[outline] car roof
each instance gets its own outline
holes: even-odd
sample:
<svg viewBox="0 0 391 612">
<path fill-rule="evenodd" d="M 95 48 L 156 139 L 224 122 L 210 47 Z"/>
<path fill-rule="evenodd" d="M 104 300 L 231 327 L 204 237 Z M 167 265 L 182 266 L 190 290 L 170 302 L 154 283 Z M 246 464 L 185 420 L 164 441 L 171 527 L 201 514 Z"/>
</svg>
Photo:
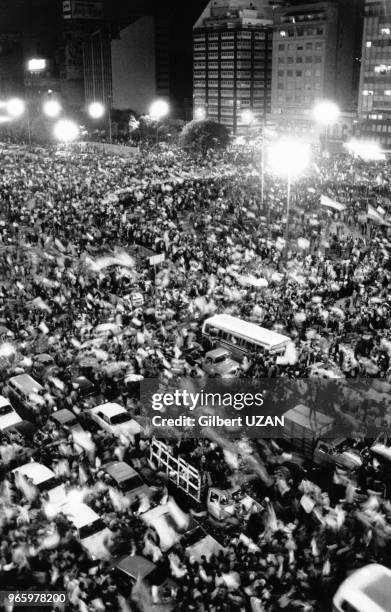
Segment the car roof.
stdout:
<svg viewBox="0 0 391 612">
<path fill-rule="evenodd" d="M 90 524 L 101 518 L 93 509 L 86 504 L 81 502 L 77 503 L 68 502 L 61 507 L 61 511 L 74 525 L 78 529 Z"/>
<path fill-rule="evenodd" d="M 140 555 L 129 555 L 118 560 L 115 566 L 117 568 L 128 575 L 132 578 L 136 580 L 139 578 L 142 580 L 144 579 L 155 570 L 156 566 L 155 564 L 146 558 Z"/>
<path fill-rule="evenodd" d="M 344 581 L 337 591 L 335 598 L 338 602 L 342 599 L 350 603 L 359 609 L 374 612 L 383 612 L 390 609 L 391 599 L 391 571 L 387 568 L 379 564 L 370 564 L 361 568 L 356 571 Z"/>
<path fill-rule="evenodd" d="M 43 387 L 28 374 L 20 374 L 9 379 L 9 382 L 14 386 L 18 388 L 24 392 L 27 396 L 31 393 L 43 391 Z"/>
<path fill-rule="evenodd" d="M 110 417 L 114 416 L 118 414 L 127 413 L 126 409 L 122 406 L 119 404 L 111 402 L 107 402 L 109 403 L 102 404 L 93 408 L 92 407 L 92 412 L 96 413 L 101 412 L 107 416 Z"/>
<path fill-rule="evenodd" d="M 76 416 L 71 410 L 67 409 L 62 409 L 51 413 L 50 418 L 62 424 L 65 424 L 70 421 L 75 419 L 77 417 Z"/>
<path fill-rule="evenodd" d="M 42 354 L 38 354 L 33 357 L 33 361 L 38 361 L 41 363 L 53 362 L 54 361 L 53 357 L 49 354 L 45 353 L 40 353 Z"/>
<path fill-rule="evenodd" d="M 6 397 L 0 395 L 0 408 L 7 405 L 10 405 L 10 402 L 8 398 L 4 398 Z"/>
<path fill-rule="evenodd" d="M 13 474 L 17 472 L 22 475 L 31 479 L 35 485 L 38 485 L 54 477 L 55 477 L 55 473 L 46 466 L 37 462 L 30 462 L 12 470 Z"/>
<path fill-rule="evenodd" d="M 102 466 L 103 470 L 111 476 L 117 481 L 120 482 L 134 476 L 139 476 L 136 470 L 124 461 L 118 461 L 116 462 L 108 462 Z"/>
</svg>

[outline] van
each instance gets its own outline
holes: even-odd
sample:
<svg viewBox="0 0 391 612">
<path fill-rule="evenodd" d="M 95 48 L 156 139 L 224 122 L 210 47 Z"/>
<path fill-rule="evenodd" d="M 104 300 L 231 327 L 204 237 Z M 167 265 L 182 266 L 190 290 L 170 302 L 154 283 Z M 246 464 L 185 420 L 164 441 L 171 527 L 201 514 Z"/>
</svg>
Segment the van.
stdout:
<svg viewBox="0 0 391 612">
<path fill-rule="evenodd" d="M 104 523 L 98 514 L 94 510 L 84 503 L 74 503 L 68 502 L 62 506 L 61 511 L 64 516 L 69 520 L 77 531 L 82 546 L 88 552 L 92 559 L 101 559 L 110 557 L 109 551 L 105 543 L 110 541 L 113 535 L 111 531 Z"/>
<path fill-rule="evenodd" d="M 28 374 L 20 374 L 9 379 L 8 384 L 8 395 L 11 401 L 15 406 L 19 407 L 25 418 L 37 416 L 39 412 L 39 407 L 44 401 L 43 394 L 44 390 L 42 386 Z"/>
<path fill-rule="evenodd" d="M 333 600 L 333 612 L 390 612 L 391 608 L 391 570 L 379 564 L 370 564 L 359 569 L 349 576 L 338 589 L 335 594 Z"/>
<path fill-rule="evenodd" d="M 259 326 L 255 324 L 227 314 L 218 314 L 205 320 L 202 329 L 202 336 L 210 348 L 222 347 L 228 349 L 234 358 L 241 362 L 245 355 L 254 352 L 263 352 L 273 354 L 281 354 L 285 352 L 286 348 L 291 341 L 289 337 L 268 329 Z"/>
</svg>

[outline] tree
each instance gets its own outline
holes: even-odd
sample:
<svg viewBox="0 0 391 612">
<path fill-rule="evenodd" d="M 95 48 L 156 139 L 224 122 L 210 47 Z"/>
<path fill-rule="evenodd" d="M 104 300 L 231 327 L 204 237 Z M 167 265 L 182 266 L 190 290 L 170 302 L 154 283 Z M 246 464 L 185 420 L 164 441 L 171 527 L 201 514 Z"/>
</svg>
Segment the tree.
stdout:
<svg viewBox="0 0 391 612">
<path fill-rule="evenodd" d="M 196 153 L 201 153 L 204 157 L 210 149 L 226 148 L 229 142 L 229 131 L 226 126 L 217 122 L 210 120 L 193 120 L 184 126 L 181 135 L 181 145 L 185 148 Z"/>
</svg>

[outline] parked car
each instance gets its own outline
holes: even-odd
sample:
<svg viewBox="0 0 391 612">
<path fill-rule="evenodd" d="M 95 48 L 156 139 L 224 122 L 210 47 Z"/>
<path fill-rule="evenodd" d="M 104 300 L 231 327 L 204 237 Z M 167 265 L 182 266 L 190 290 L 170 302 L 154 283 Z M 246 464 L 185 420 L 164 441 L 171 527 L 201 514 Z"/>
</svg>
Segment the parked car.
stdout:
<svg viewBox="0 0 391 612">
<path fill-rule="evenodd" d="M 102 429 L 118 437 L 123 436 L 134 441 L 135 435 L 140 434 L 141 430 L 140 425 L 131 416 L 124 407 L 116 403 L 110 402 L 88 410 L 92 420 Z"/>
<path fill-rule="evenodd" d="M 170 612 L 173 608 L 175 601 L 178 585 L 167 574 L 167 577 L 161 576 L 161 572 L 157 565 L 143 556 L 137 555 L 130 555 L 118 558 L 113 567 L 113 576 L 120 594 L 127 599 L 131 596 L 132 589 L 137 580 L 142 581 L 146 589 L 146 597 L 149 597 L 149 601 L 143 600 L 141 608 L 142 612 L 149 612 L 154 609 L 152 597 L 152 585 L 158 583 L 157 588 L 157 596 L 159 601 L 165 612 Z"/>
<path fill-rule="evenodd" d="M 62 409 L 52 413 L 50 416 L 50 419 L 60 426 L 70 431 L 84 431 L 75 414 L 71 410 L 67 409 Z"/>
<path fill-rule="evenodd" d="M 39 412 L 40 406 L 44 402 L 43 395 L 44 388 L 28 374 L 20 374 L 9 379 L 7 387 L 7 394 L 11 402 L 19 410 L 21 417 L 34 420 Z"/>
<path fill-rule="evenodd" d="M 0 431 L 2 431 L 9 427 L 11 427 L 23 421 L 18 414 L 14 409 L 7 398 L 0 396 Z"/>
<path fill-rule="evenodd" d="M 40 353 L 42 354 L 35 355 L 32 360 L 33 361 L 31 371 L 31 375 L 38 381 L 42 383 L 50 376 L 55 376 L 58 372 L 58 367 L 56 366 L 54 358 L 50 355 L 46 353 Z"/>
<path fill-rule="evenodd" d="M 210 376 L 222 378 L 232 378 L 238 375 L 240 367 L 240 364 L 232 359 L 229 350 L 222 348 L 216 348 L 206 353 L 202 365 L 203 370 Z"/>
<path fill-rule="evenodd" d="M 141 477 L 134 468 L 123 461 L 116 461 L 107 463 L 102 466 L 102 469 L 109 478 L 109 483 L 118 489 L 133 503 L 137 497 L 141 500 L 146 499 L 148 501 L 152 498 L 154 491 L 147 485 L 143 481 Z M 148 502 L 146 510 L 150 504 Z"/>
<path fill-rule="evenodd" d="M 60 481 L 53 471 L 46 466 L 37 462 L 29 462 L 11 471 L 16 475 L 17 474 L 29 480 L 37 487 L 40 492 L 47 492 L 51 504 L 57 508 L 61 507 L 66 501 L 66 490 L 64 485 Z"/>
<path fill-rule="evenodd" d="M 61 507 L 61 512 L 72 524 L 76 530 L 82 546 L 88 552 L 92 559 L 102 559 L 109 558 L 110 554 L 107 546 L 113 534 L 109 528 L 104 523 L 101 518 L 94 510 L 84 503 L 73 503 L 69 502 Z"/>
</svg>

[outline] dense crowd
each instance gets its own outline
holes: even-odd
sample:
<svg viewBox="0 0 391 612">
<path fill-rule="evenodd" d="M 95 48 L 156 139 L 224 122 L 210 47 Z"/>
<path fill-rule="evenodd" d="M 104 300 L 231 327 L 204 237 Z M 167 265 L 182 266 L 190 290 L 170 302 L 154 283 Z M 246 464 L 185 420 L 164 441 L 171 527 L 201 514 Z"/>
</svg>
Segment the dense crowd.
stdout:
<svg viewBox="0 0 391 612">
<path fill-rule="evenodd" d="M 5 147 L 0 156 L 0 287 L 1 377 L 5 395 L 9 376 L 30 371 L 36 354 L 52 354 L 55 370 L 42 380 L 44 392 L 36 401 L 33 418 L 38 430 L 28 445 L 21 434 L 4 434 L 0 448 L 3 477 L 0 500 L 0 583 L 7 586 L 65 589 L 69 596 L 69 610 L 158 609 L 139 583 L 128 601 L 118 593 L 110 559 L 126 554 L 144 554 L 146 532 L 139 503 L 130 505 L 106 483 L 99 467 L 114 457 L 141 469 L 147 467 L 149 440 L 122 440 L 93 429 L 88 450 L 79 451 L 71 435 L 48 418 L 56 409 L 71 408 L 83 422 L 84 415 L 73 381 L 82 374 L 125 406 L 137 420 L 143 406 L 122 382 L 153 377 L 167 383 L 182 375 L 202 376 L 200 366 L 186 360 L 186 351 L 200 344 L 200 326 L 206 316 L 223 311 L 286 334 L 293 340 L 282 358 L 249 353 L 240 365 L 242 378 L 306 378 L 315 365 L 329 375 L 336 372 L 349 378 L 381 379 L 387 393 L 390 376 L 390 267 L 387 216 L 391 211 L 386 163 L 363 163 L 345 157 L 321 160 L 295 184 L 289 227 L 289 245 L 284 244 L 286 206 L 284 182 L 267 174 L 264 203 L 260 203 L 260 176 L 247 154 L 233 150 L 195 162 L 178 151 L 164 147 L 139 157 L 123 158 L 88 149 L 29 149 Z M 188 556 L 180 545 L 159 559 L 157 582 L 169 574 L 177 583 L 175 610 L 272 612 L 276 610 L 322 610 L 347 572 L 372 560 L 386 561 L 390 546 L 391 502 L 372 491 L 364 473 L 357 479 L 344 476 L 325 494 L 318 485 L 287 467 L 276 467 L 283 451 L 274 443 L 263 443 L 254 454 L 262 478 L 253 492 L 260 505 L 241 518 L 235 529 L 223 533 L 225 552 L 198 561 Z M 105 543 L 108 555 L 96 562 L 87 555 L 70 523 L 29 482 L 17 483 L 9 468 L 25 463 L 31 455 L 52 469 L 69 492 L 83 498 L 102 518 L 110 533 Z M 369 412 L 352 407 L 349 414 L 359 432 L 375 422 L 379 428 L 389 426 L 388 406 L 379 390 Z M 213 484 L 222 474 L 230 481 L 239 469 L 199 442 L 198 449 L 206 472 L 213 453 L 218 470 L 209 470 Z M 384 224 L 366 219 L 368 199 L 381 207 Z M 156 482 L 154 505 L 167 498 L 164 481 Z M 343 205 L 340 210 L 320 205 L 321 194 Z M 164 253 L 164 262 L 151 267 L 147 257 Z M 142 295 L 141 305 L 132 302 L 134 292 Z M 367 461 L 364 470 L 377 469 Z"/>
</svg>

